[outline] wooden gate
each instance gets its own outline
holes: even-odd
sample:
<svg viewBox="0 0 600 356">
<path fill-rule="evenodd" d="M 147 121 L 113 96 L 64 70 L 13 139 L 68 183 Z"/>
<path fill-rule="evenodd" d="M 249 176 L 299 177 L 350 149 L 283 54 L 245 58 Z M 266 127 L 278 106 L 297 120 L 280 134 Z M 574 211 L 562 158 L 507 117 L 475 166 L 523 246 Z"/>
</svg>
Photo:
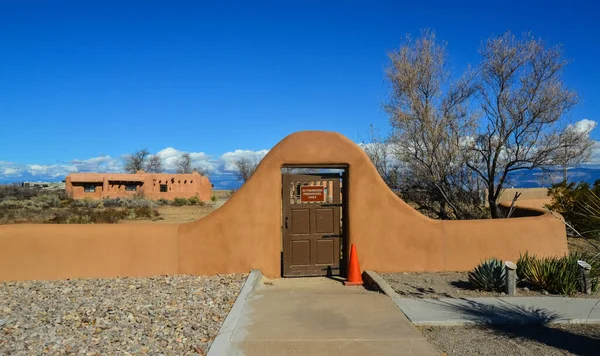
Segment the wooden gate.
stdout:
<svg viewBox="0 0 600 356">
<path fill-rule="evenodd" d="M 340 275 L 341 245 L 342 240 L 341 221 L 341 174 L 283 174 L 283 277 L 302 276 Z"/>
</svg>

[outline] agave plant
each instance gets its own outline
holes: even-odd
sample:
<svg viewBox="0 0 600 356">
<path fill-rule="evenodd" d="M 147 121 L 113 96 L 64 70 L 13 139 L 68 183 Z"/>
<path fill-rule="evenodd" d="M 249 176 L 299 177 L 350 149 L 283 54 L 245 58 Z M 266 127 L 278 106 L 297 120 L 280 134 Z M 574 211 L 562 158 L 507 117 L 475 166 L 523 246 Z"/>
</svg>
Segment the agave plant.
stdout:
<svg viewBox="0 0 600 356">
<path fill-rule="evenodd" d="M 482 262 L 472 271 L 468 273 L 469 282 L 477 289 L 488 291 L 499 291 L 503 289 L 506 283 L 506 277 L 502 261 L 495 258 L 491 258 Z"/>
<path fill-rule="evenodd" d="M 520 254 L 519 258 L 517 261 L 517 268 L 516 273 L 519 280 L 525 280 L 527 271 L 531 268 L 531 265 L 536 259 L 535 255 L 530 255 L 526 251 L 525 254 Z"/>
<path fill-rule="evenodd" d="M 592 286 L 592 290 L 597 290 L 600 277 L 600 259 L 597 255 L 589 253 L 579 253 L 573 252 L 566 256 L 558 258 L 557 257 L 539 258 L 525 254 L 520 257 L 517 263 L 517 272 L 520 278 L 539 288 L 555 294 L 571 295 L 576 293 L 579 287 L 580 270 L 577 261 L 583 260 L 589 263 L 592 267 L 590 274 Z"/>
</svg>

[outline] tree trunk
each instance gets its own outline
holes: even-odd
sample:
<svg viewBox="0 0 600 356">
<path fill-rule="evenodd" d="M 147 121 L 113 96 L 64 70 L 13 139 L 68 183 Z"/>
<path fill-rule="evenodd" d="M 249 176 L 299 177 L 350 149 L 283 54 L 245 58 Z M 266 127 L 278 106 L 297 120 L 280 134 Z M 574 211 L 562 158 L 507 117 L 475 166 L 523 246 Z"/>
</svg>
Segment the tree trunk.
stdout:
<svg viewBox="0 0 600 356">
<path fill-rule="evenodd" d="M 496 203 L 495 199 L 488 199 L 488 201 L 490 209 L 490 214 L 493 219 L 500 218 L 500 216 L 497 204 Z"/>
<path fill-rule="evenodd" d="M 498 208 L 497 201 L 498 197 L 494 188 L 489 186 L 488 191 L 488 202 L 490 210 L 490 214 L 493 219 L 500 218 L 500 214 Z"/>
</svg>

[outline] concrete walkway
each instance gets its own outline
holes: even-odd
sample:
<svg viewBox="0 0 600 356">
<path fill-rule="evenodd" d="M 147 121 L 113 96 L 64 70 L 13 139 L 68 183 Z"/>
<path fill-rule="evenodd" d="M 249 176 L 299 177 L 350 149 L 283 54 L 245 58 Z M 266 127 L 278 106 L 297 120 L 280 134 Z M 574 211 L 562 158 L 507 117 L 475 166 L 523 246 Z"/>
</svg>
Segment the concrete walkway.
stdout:
<svg viewBox="0 0 600 356">
<path fill-rule="evenodd" d="M 497 323 L 600 323 L 600 299 L 549 297 L 513 297 L 491 298 L 471 298 L 457 299 L 453 298 L 431 299 L 411 299 L 393 297 L 394 302 L 410 320 L 415 325 L 455 325 Z"/>
<path fill-rule="evenodd" d="M 262 355 L 382 355 L 434 355 L 438 354 L 387 296 L 376 292 L 368 291 L 361 287 L 345 287 L 340 282 L 324 278 L 296 278 L 292 279 L 281 279 L 259 284 L 252 295 L 248 298 L 231 334 L 228 345 L 224 350 L 224 355 Z"/>
</svg>

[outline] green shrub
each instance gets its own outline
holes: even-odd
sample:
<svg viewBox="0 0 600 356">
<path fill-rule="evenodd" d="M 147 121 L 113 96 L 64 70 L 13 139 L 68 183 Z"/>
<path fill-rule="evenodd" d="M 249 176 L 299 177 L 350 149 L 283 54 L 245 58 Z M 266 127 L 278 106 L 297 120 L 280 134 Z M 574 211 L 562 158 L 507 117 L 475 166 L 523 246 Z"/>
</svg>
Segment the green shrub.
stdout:
<svg viewBox="0 0 600 356">
<path fill-rule="evenodd" d="M 132 199 L 122 199 L 121 202 L 121 206 L 135 209 L 136 208 L 154 208 L 158 205 L 157 204 L 150 200 L 149 200 L 142 198 L 136 198 Z"/>
<path fill-rule="evenodd" d="M 94 209 L 100 207 L 100 206 L 103 202 L 100 200 L 96 200 L 88 198 L 86 198 L 82 199 L 74 200 L 71 204 L 71 206 L 77 208 Z"/>
<path fill-rule="evenodd" d="M 129 216 L 129 211 L 123 209 L 109 208 L 101 210 L 91 210 L 79 208 L 72 209 L 63 209 L 58 211 L 53 218 L 47 221 L 48 223 L 63 224 L 81 224 L 106 223 L 108 224 L 117 223 Z"/>
<path fill-rule="evenodd" d="M 183 198 L 175 197 L 172 203 L 173 206 L 182 206 L 189 205 L 189 200 L 185 198 Z"/>
<path fill-rule="evenodd" d="M 102 201 L 103 206 L 106 208 L 116 207 L 120 207 L 121 205 L 121 199 L 117 197 L 118 198 L 104 198 Z"/>
<path fill-rule="evenodd" d="M 188 199 L 190 205 L 198 205 L 203 206 L 204 204 L 204 202 L 200 200 L 197 196 L 194 196 Z"/>
<path fill-rule="evenodd" d="M 211 201 L 216 202 L 217 199 L 215 195 L 212 195 L 211 197 Z"/>
<path fill-rule="evenodd" d="M 156 201 L 157 205 L 162 206 L 166 206 L 171 204 L 172 203 L 168 200 L 163 198 L 161 198 Z"/>
<path fill-rule="evenodd" d="M 58 195 L 52 194 L 42 194 L 32 198 L 32 200 L 40 205 L 40 207 L 45 208 L 51 208 L 58 207 L 61 205 L 61 201 Z"/>
<path fill-rule="evenodd" d="M 150 219 L 154 217 L 155 215 L 159 215 L 157 211 L 149 207 L 139 207 L 133 209 L 135 218 L 138 219 L 146 219 L 144 218 Z"/>
<path fill-rule="evenodd" d="M 554 185 L 548 190 L 548 194 L 551 199 L 551 204 L 547 205 L 547 209 L 560 213 L 573 229 L 586 237 L 595 238 L 599 236 L 600 232 L 600 180 L 598 180 L 591 186 L 585 182 L 576 183 L 572 182 L 567 184 L 561 183 Z"/>
<path fill-rule="evenodd" d="M 506 280 L 504 269 L 503 262 L 495 258 L 491 258 L 482 262 L 472 271 L 468 273 L 468 278 L 473 287 L 481 290 L 490 291 L 500 291 L 505 286 Z"/>
<path fill-rule="evenodd" d="M 0 185 L 0 201 L 13 199 L 16 200 L 27 200 L 32 198 L 38 195 L 39 191 L 40 190 L 29 187 L 23 187 L 19 185 L 15 184 L 11 184 L 7 185 Z"/>
<path fill-rule="evenodd" d="M 596 255 L 588 253 L 571 253 L 568 255 L 560 258 L 556 257 L 538 258 L 534 256 L 530 257 L 526 254 L 522 256 L 517 263 L 517 271 L 520 271 L 523 280 L 538 288 L 543 289 L 553 294 L 572 295 L 576 293 L 579 289 L 580 269 L 577 260 L 583 260 L 589 263 L 592 267 L 590 274 L 591 281 L 593 289 L 597 289 L 600 278 L 600 258 Z"/>
</svg>

